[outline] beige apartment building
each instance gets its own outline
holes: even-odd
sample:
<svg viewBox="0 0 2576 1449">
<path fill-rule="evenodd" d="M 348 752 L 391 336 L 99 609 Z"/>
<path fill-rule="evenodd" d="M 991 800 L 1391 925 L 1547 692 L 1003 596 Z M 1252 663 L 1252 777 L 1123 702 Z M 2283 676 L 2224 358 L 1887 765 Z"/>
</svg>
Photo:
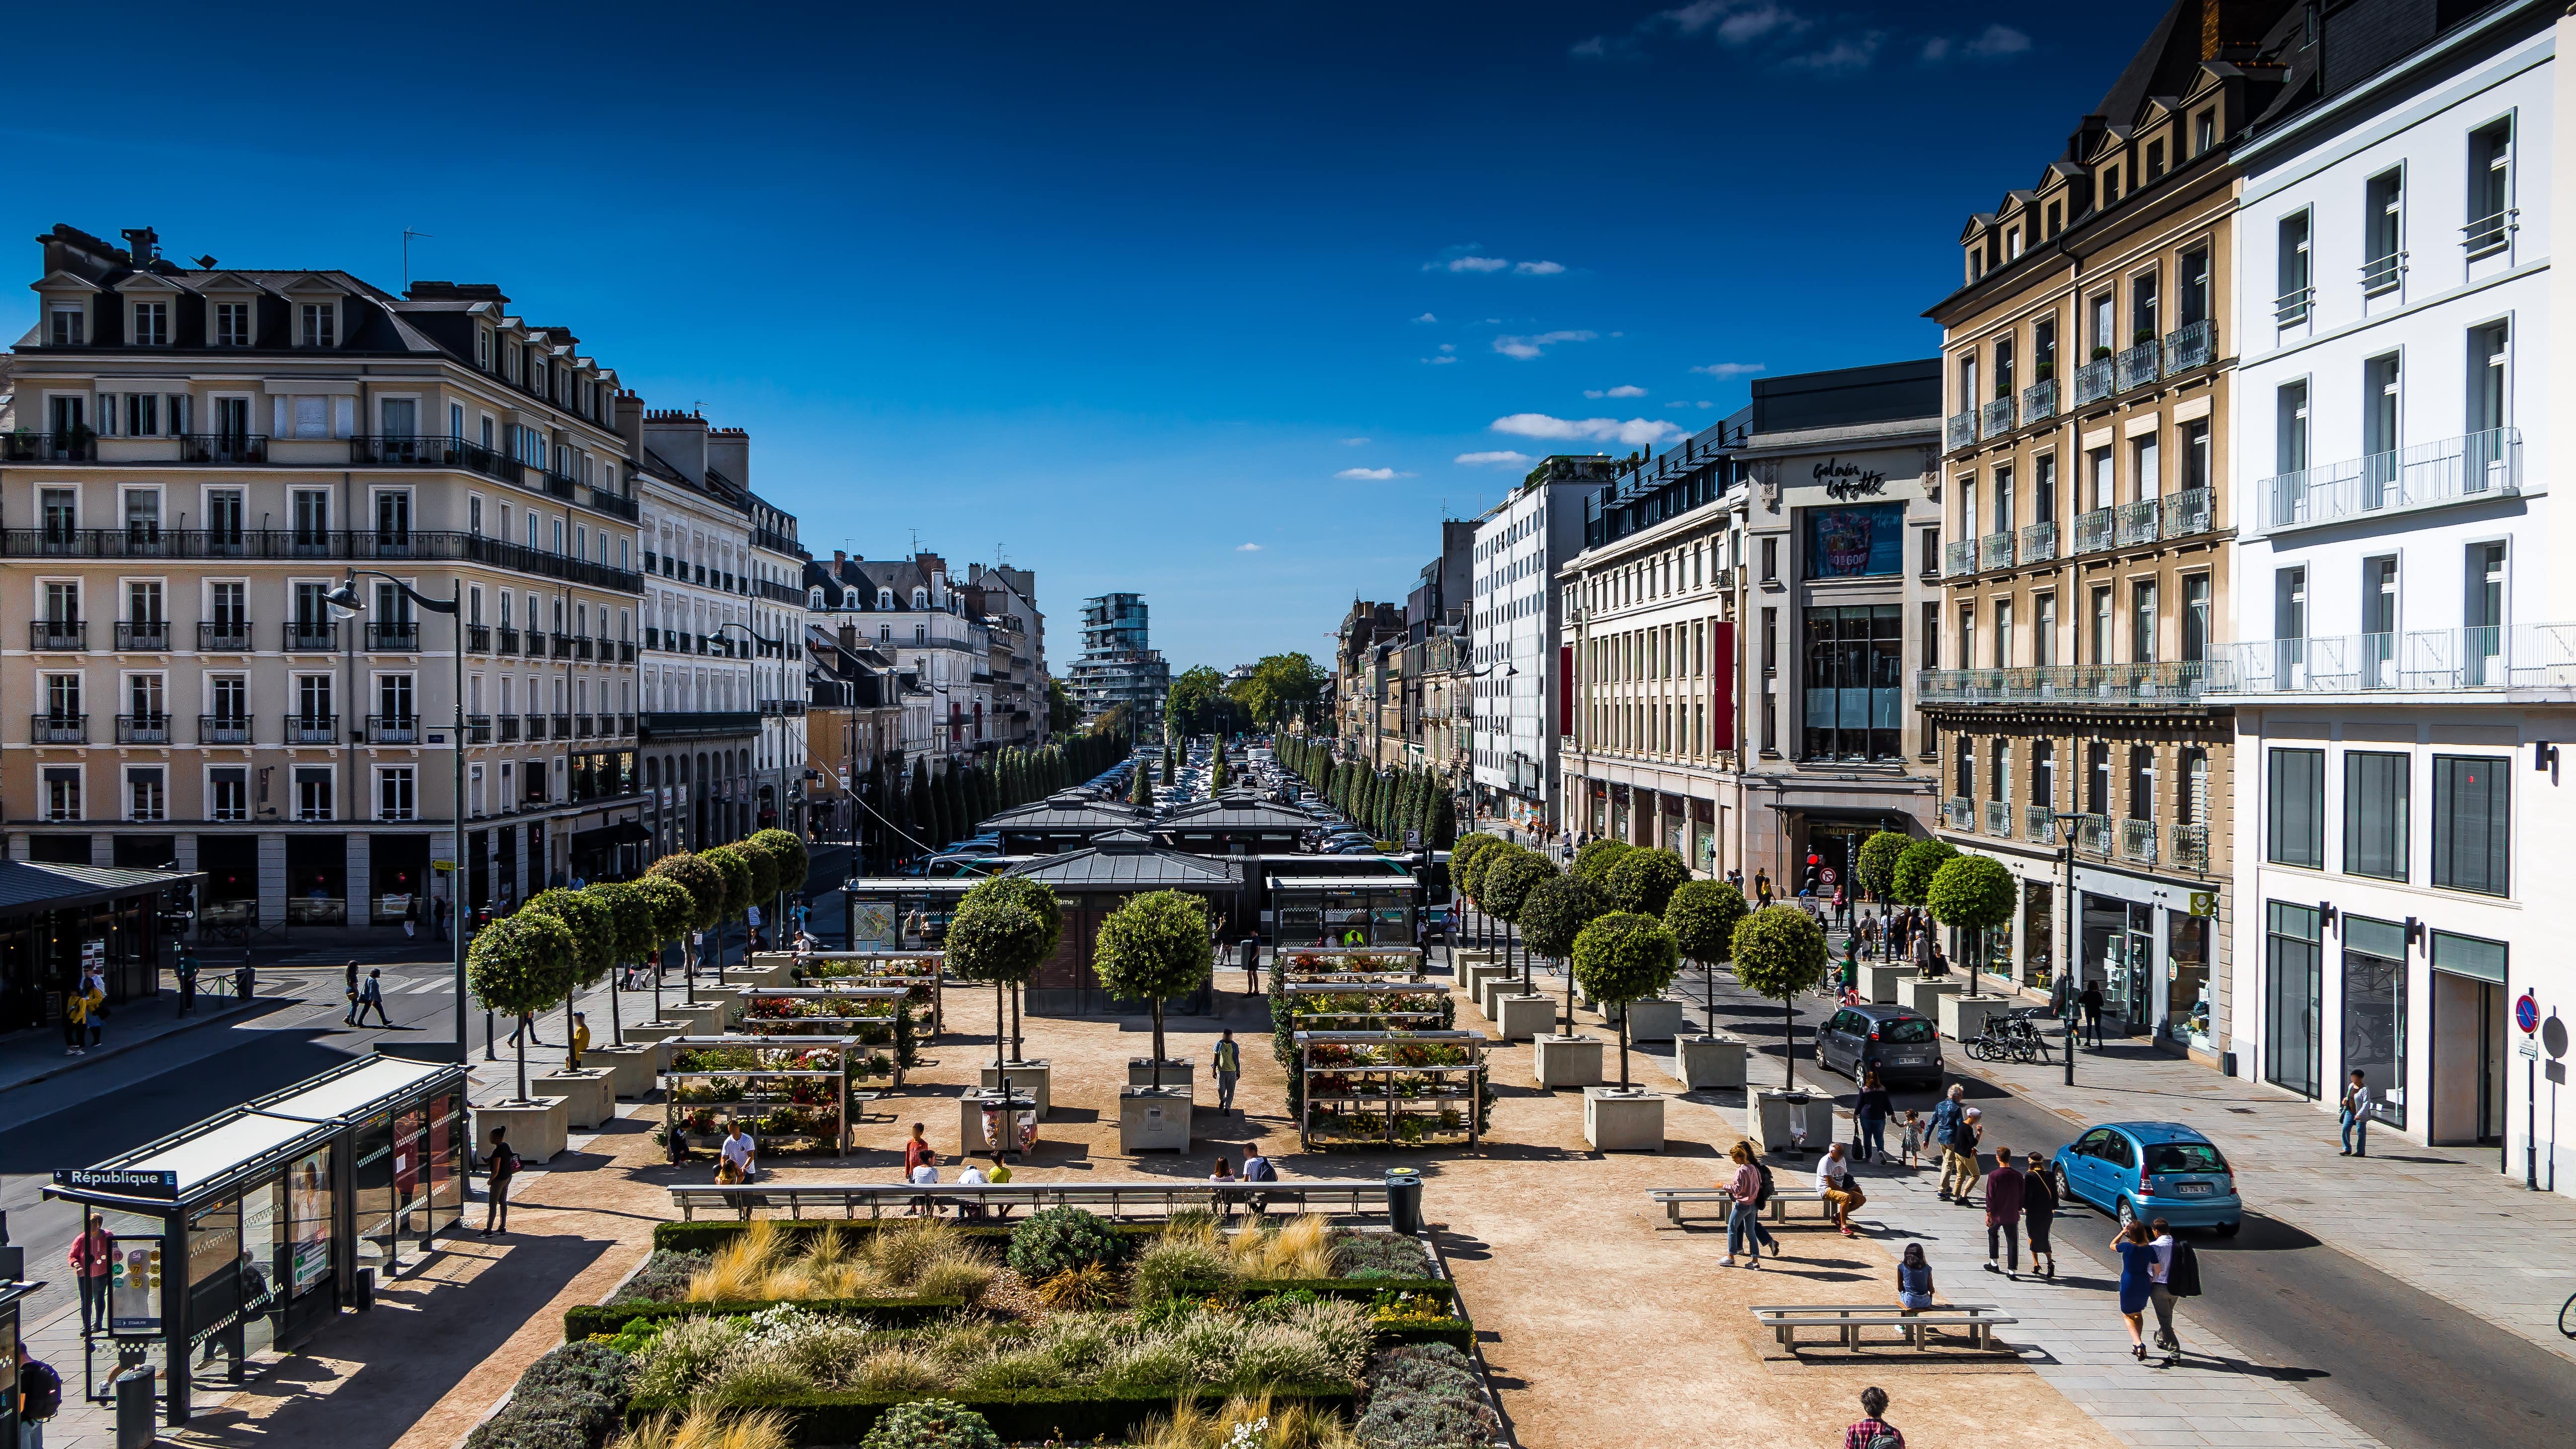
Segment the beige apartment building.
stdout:
<svg viewBox="0 0 2576 1449">
<path fill-rule="evenodd" d="M 2230 1007 L 2223 968 L 2237 909 L 2228 890 L 2233 721 L 2206 698 L 2220 690 L 2235 519 L 2223 485 L 2230 430 L 2232 234 L 2239 179 L 2229 151 L 2278 86 L 2280 71 L 2254 62 L 2250 43 L 2281 7 L 2177 4 L 2041 177 L 1965 227 L 1963 287 L 1927 313 L 1945 329 L 1945 656 L 1917 687 L 1925 724 L 1938 733 L 1942 834 L 2005 863 L 2022 882 L 2018 919 L 1994 938 L 1992 968 L 2043 991 L 2072 957 L 2076 982 L 2100 984 L 2115 1028 L 2212 1058 L 2225 1047 Z"/>
<path fill-rule="evenodd" d="M 124 249 L 63 225 L 44 237 L 38 322 L 12 352 L 13 399 L 0 442 L 0 550 L 16 583 L 0 592 L 0 690 L 21 703 L 0 718 L 0 822 L 13 858 L 205 871 L 201 927 L 218 941 L 282 927 L 388 927 L 445 899 L 461 823 L 469 903 L 507 903 L 570 873 L 607 874 L 625 867 L 611 825 L 635 816 L 633 655 L 617 631 L 640 602 L 631 455 L 614 422 L 615 378 L 564 329 L 525 322 L 495 286 L 421 282 L 396 297 L 344 271 L 253 270 L 166 261 L 150 228 L 127 231 Z M 441 618 L 404 589 L 458 609 Z M 354 612 L 326 597 L 352 584 Z"/>
</svg>

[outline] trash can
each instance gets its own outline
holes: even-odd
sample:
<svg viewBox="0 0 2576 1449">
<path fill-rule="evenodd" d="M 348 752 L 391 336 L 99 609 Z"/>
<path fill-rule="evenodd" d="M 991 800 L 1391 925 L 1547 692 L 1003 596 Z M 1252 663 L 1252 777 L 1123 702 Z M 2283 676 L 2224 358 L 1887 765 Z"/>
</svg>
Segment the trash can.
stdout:
<svg viewBox="0 0 2576 1449">
<path fill-rule="evenodd" d="M 1410 1168 L 1396 1168 L 1386 1172 L 1385 1180 L 1388 1190 L 1389 1222 L 1391 1229 L 1398 1234 L 1411 1236 L 1419 1233 L 1422 1227 L 1421 1202 L 1423 1184 L 1418 1171 Z"/>
<path fill-rule="evenodd" d="M 1755 1108 L 1751 1116 L 1749 1135 L 1760 1152 L 1799 1155 L 1808 1150 L 1820 1150 L 1831 1140 L 1834 1129 L 1833 1110 L 1830 1097 L 1812 1097 L 1807 1092 L 1767 1089 L 1755 1092 Z"/>
<path fill-rule="evenodd" d="M 154 1370 L 137 1365 L 124 1370 L 110 1381 L 115 1413 L 115 1442 L 118 1449 L 150 1449 L 156 1437 L 155 1417 Z"/>
<path fill-rule="evenodd" d="M 376 1283 L 376 1269 L 372 1266 L 361 1266 L 354 1273 L 354 1308 L 361 1312 L 371 1311 L 375 1305 Z"/>
</svg>

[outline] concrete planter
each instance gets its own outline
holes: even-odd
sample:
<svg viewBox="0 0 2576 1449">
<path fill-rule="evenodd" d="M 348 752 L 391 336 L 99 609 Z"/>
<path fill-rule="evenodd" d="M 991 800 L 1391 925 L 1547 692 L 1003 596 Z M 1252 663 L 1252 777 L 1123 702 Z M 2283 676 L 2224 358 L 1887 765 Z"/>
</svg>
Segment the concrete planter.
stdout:
<svg viewBox="0 0 2576 1449">
<path fill-rule="evenodd" d="M 1176 1089 L 1189 1096 L 1194 1086 L 1194 1061 L 1185 1059 L 1164 1059 L 1160 1069 L 1161 1086 L 1166 1089 Z M 1147 1087 L 1153 1084 L 1153 1060 L 1147 1056 L 1129 1059 L 1128 1070 L 1128 1087 Z"/>
<path fill-rule="evenodd" d="M 1191 1142 L 1192 1101 L 1186 1089 L 1130 1087 L 1122 1091 L 1120 1103 L 1120 1151 L 1125 1154 L 1166 1150 L 1187 1153 Z"/>
<path fill-rule="evenodd" d="M 1032 1096 L 1040 1119 L 1044 1120 L 1051 1109 L 1051 1063 L 1046 1059 L 1031 1059 L 1007 1064 L 1002 1073 L 989 1065 L 980 1068 L 980 1087 L 988 1092 L 1003 1087 L 1002 1076 L 1006 1073 L 1010 1090 Z"/>
<path fill-rule="evenodd" d="M 1498 1002 L 1504 998 L 1520 996 L 1523 992 L 1518 972 L 1493 977 L 1483 984 L 1479 1001 L 1480 1009 L 1489 1021 L 1500 1022 Z"/>
<path fill-rule="evenodd" d="M 1938 1018 L 1941 1000 L 1944 996 L 1962 994 L 1965 988 L 1965 978 L 1954 976 L 1930 979 L 1914 978 L 1904 984 L 1899 999 L 1904 1004 L 1923 1015 Z"/>
<path fill-rule="evenodd" d="M 1463 948 L 1454 952 L 1454 964 L 1461 969 L 1477 964 L 1492 963 L 1498 961 L 1499 953 L 1491 948 Z"/>
<path fill-rule="evenodd" d="M 1664 1141 L 1664 1097 L 1638 1089 L 1623 1093 L 1614 1088 L 1594 1087 L 1585 1089 L 1585 1138 L 1595 1151 L 1636 1151 L 1661 1152 Z"/>
<path fill-rule="evenodd" d="M 585 1063 L 609 1073 L 613 1097 L 635 1099 L 648 1096 L 657 1086 L 654 1053 L 648 1044 L 632 1042 L 624 1047 L 595 1047 L 584 1054 Z"/>
<path fill-rule="evenodd" d="M 1770 1088 L 1755 1093 L 1754 1111 L 1749 1114 L 1749 1137 L 1761 1153 L 1795 1153 L 1802 1150 L 1822 1151 L 1834 1138 L 1835 1126 L 1832 1092 L 1828 1086 L 1812 1091 L 1789 1092 Z M 1803 1150 L 1791 1128 L 1802 1100 L 1806 1131 Z"/>
<path fill-rule="evenodd" d="M 1938 1004 L 1939 1033 L 1958 1041 L 1964 1041 L 1984 1033 L 1989 1020 L 2003 1017 L 2016 1003 L 2011 999 L 1999 995 L 1943 995 Z"/>
<path fill-rule="evenodd" d="M 723 981 L 727 986 L 757 989 L 783 988 L 790 984 L 791 966 L 788 960 L 782 959 L 772 964 L 764 964 L 756 958 L 752 964 L 731 966 L 724 972 Z"/>
<path fill-rule="evenodd" d="M 969 1159 L 987 1159 L 996 1149 L 985 1141 L 982 1113 L 986 1105 L 999 1105 L 999 1092 L 962 1095 L 957 1099 L 960 1127 L 955 1164 L 960 1167 Z M 1014 1092 L 1014 1102 L 1017 1109 L 1024 1110 L 1035 1101 L 1027 1092 Z M 1018 1155 L 1020 1148 L 1007 1147 L 1002 1150 Z M 1006 1123 L 1003 1128 L 1007 1138 L 1013 1128 Z M 955 1171 L 946 1174 L 947 1180 L 954 1180 Z"/>
<path fill-rule="evenodd" d="M 1507 1041 L 1531 1040 L 1554 1031 L 1557 1023 L 1558 1002 L 1552 997 L 1534 996 L 1502 996 L 1497 999 L 1497 1013 L 1494 1018 L 1501 1039 Z"/>
<path fill-rule="evenodd" d="M 663 1015 L 665 1019 L 681 1024 L 684 1029 L 675 1034 L 689 1036 L 722 1035 L 725 1020 L 731 1009 L 730 1002 L 712 1000 L 693 1005 L 682 1003 L 666 1003 Z"/>
<path fill-rule="evenodd" d="M 615 1115 L 615 1079 L 612 1071 L 597 1067 L 588 1067 L 578 1071 L 560 1070 L 531 1078 L 531 1089 L 539 1094 L 560 1099 L 565 1103 L 565 1121 L 568 1128 L 590 1129 L 603 1125 Z"/>
<path fill-rule="evenodd" d="M 646 1022 L 625 1024 L 622 1033 L 629 1044 L 635 1046 L 650 1046 L 671 1037 L 686 1034 L 686 1024 L 675 1020 L 657 1020 Z"/>
<path fill-rule="evenodd" d="M 1747 1044 L 1739 1039 L 1725 1035 L 1676 1038 L 1673 1057 L 1657 1059 L 1664 1062 L 1668 1071 L 1688 1089 L 1717 1088 L 1742 1088 L 1747 1084 L 1746 1067 Z"/>
<path fill-rule="evenodd" d="M 1603 1067 L 1605 1042 L 1597 1038 L 1561 1035 L 1541 1035 L 1535 1039 L 1533 1055 L 1534 1075 L 1538 1085 L 1544 1088 L 1597 1086 L 1605 1080 Z"/>
<path fill-rule="evenodd" d="M 1873 1004 L 1887 1004 L 1899 1001 L 1905 983 L 1914 977 L 1911 965 L 1893 964 L 1872 964 L 1864 962 L 1860 967 L 1858 984 L 1865 1000 Z"/>
<path fill-rule="evenodd" d="M 1510 975 L 1500 963 L 1488 961 L 1464 967 L 1461 983 L 1473 999 L 1481 999 L 1481 993 L 1484 983 Z"/>
<path fill-rule="evenodd" d="M 1685 1028 L 1683 1004 L 1679 999 L 1658 997 L 1642 999 L 1608 1011 L 1604 1015 L 1615 1024 L 1624 1016 L 1629 1020 L 1629 1038 L 1631 1042 L 1671 1040 L 1679 1036 Z"/>
<path fill-rule="evenodd" d="M 525 1162 L 544 1162 L 561 1153 L 567 1144 L 569 1129 L 564 1098 L 540 1097 L 525 1101 L 477 1104 L 472 1107 L 472 1151 L 478 1158 L 489 1155 L 493 1128 L 507 1128 L 506 1141 Z"/>
</svg>

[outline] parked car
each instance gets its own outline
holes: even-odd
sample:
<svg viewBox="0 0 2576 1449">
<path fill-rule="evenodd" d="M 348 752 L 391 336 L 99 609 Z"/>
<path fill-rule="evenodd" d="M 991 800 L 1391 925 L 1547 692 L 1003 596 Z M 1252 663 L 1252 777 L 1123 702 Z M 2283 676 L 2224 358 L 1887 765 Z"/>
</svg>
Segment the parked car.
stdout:
<svg viewBox="0 0 2576 1449">
<path fill-rule="evenodd" d="M 2171 1122 L 2123 1122 L 2092 1127 L 2055 1153 L 2054 1168 L 2061 1197 L 2081 1200 L 2123 1221 L 2161 1217 L 2174 1227 L 2208 1227 L 2221 1237 L 2232 1237 L 2240 1230 L 2243 1210 L 2230 1166 L 2218 1147 L 2193 1127 Z"/>
<path fill-rule="evenodd" d="M 1937 1026 L 1930 1018 L 1902 1005 L 1874 1004 L 1837 1009 L 1817 1030 L 1813 1048 L 1819 1065 L 1862 1082 L 1866 1069 L 1876 1069 L 1887 1086 L 1913 1082 L 1936 1088 L 1941 1084 L 1944 1068 Z"/>
</svg>

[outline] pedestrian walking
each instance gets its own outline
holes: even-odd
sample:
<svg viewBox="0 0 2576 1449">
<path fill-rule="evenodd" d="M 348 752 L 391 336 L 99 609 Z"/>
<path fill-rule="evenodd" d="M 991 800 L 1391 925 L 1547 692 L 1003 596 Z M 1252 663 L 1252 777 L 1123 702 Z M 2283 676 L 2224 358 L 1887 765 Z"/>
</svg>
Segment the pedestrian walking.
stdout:
<svg viewBox="0 0 2576 1449">
<path fill-rule="evenodd" d="M 2020 1255 L 2020 1236 L 2026 1202 L 2026 1178 L 2008 1148 L 1997 1148 L 1995 1169 L 1985 1177 L 1985 1211 L 1988 1252 L 1984 1270 L 2017 1278 Z M 1998 1268 L 1998 1237 L 2003 1251 L 2003 1267 Z"/>
<path fill-rule="evenodd" d="M 1942 1201 L 1953 1198 L 1949 1147 L 1966 1110 L 1964 1085 L 1954 1083 L 1943 1100 L 1935 1107 L 1930 1122 L 1931 1145 L 1942 1155 L 1942 1172 L 1937 1194 Z"/>
<path fill-rule="evenodd" d="M 1897 1296 L 1901 1309 L 1909 1314 L 1934 1307 L 1935 1288 L 1933 1274 L 1920 1242 L 1908 1242 L 1897 1266 Z"/>
<path fill-rule="evenodd" d="M 1750 1144 L 1740 1141 L 1730 1150 L 1729 1157 L 1736 1167 L 1731 1180 L 1725 1185 L 1733 1204 L 1729 1211 L 1727 1252 L 1719 1266 L 1736 1266 L 1739 1246 L 1749 1259 L 1747 1266 L 1758 1269 L 1760 1265 L 1758 1211 L 1761 1194 L 1761 1174 L 1755 1165 Z"/>
<path fill-rule="evenodd" d="M 2133 1341 L 2133 1356 L 2143 1362 L 2146 1356 L 2142 1319 L 2152 1300 L 2152 1282 L 2151 1269 L 2156 1257 L 2146 1223 L 2132 1218 L 2116 1234 L 2110 1246 L 2120 1257 L 2121 1275 L 2118 1281 L 2118 1309 Z"/>
<path fill-rule="evenodd" d="M 1863 1161 L 1887 1162 L 1885 1130 L 1893 1110 L 1891 1096 L 1875 1070 L 1867 1073 L 1862 1090 L 1856 1098 L 1855 1112 Z"/>
<path fill-rule="evenodd" d="M 1858 1236 L 1850 1224 L 1850 1212 L 1866 1204 L 1866 1198 L 1850 1171 L 1850 1165 L 1846 1160 L 1844 1143 L 1831 1143 L 1819 1161 L 1816 1176 L 1817 1188 L 1838 1231 L 1845 1237 Z"/>
<path fill-rule="evenodd" d="M 1766 870 L 1757 870 L 1755 880 L 1755 891 L 1757 902 L 1760 907 L 1768 907 L 1773 901 L 1773 888 Z"/>
<path fill-rule="evenodd" d="M 180 992 L 179 1016 L 193 1015 L 199 972 L 199 963 L 192 953 L 183 947 L 176 957 L 175 970 Z"/>
<path fill-rule="evenodd" d="M 390 1028 L 392 1024 L 384 1004 L 380 968 L 371 970 L 359 989 L 355 1025 L 363 1027 L 367 1013 L 372 1009 L 383 1026 Z"/>
<path fill-rule="evenodd" d="M 517 1017 L 514 1029 L 506 1042 L 514 1048 L 519 1045 L 523 1034 L 530 1045 L 547 1048 L 550 1044 L 544 1043 L 538 1035 L 533 1015 L 528 1013 L 520 1013 Z"/>
<path fill-rule="evenodd" d="M 2059 1201 L 2055 1186 L 2046 1170 L 2042 1154 L 2033 1152 L 2027 1155 L 2023 1187 L 2023 1210 L 2030 1254 L 2035 1272 L 2051 1282 L 2055 1277 L 2055 1263 L 2050 1231 Z"/>
<path fill-rule="evenodd" d="M 1980 1149 L 1982 1133 L 1980 1108 L 1966 1107 L 1950 1144 L 1950 1158 L 1944 1169 L 1955 1178 L 1955 1201 L 1962 1206 L 1973 1206 L 1971 1195 L 1982 1180 Z"/>
<path fill-rule="evenodd" d="M 1233 1112 L 1233 1101 L 1240 1070 L 1240 1049 L 1230 1029 L 1223 1032 L 1213 1051 L 1213 1062 L 1219 1098 L 1219 1111 Z"/>
<path fill-rule="evenodd" d="M 2178 1361 L 2182 1353 L 2177 1334 L 2171 1327 L 2171 1315 L 2177 1299 L 2201 1296 L 2203 1291 L 2195 1250 L 2191 1244 L 2174 1237 L 2159 1218 L 2151 1224 L 2152 1228 L 2168 1240 L 2166 1272 L 2159 1311 L 2168 1353 L 2167 1365 Z"/>
<path fill-rule="evenodd" d="M 23 1340 L 13 1344 L 16 1391 L 16 1402 L 9 1406 L 15 1413 L 18 1426 L 17 1449 L 44 1449 L 44 1425 L 60 1412 L 63 1385 L 59 1374 L 49 1364 L 30 1356 Z"/>
<path fill-rule="evenodd" d="M 2167 1221 L 2159 1216 L 2150 1222 L 2150 1247 L 2155 1256 L 2150 1268 L 2150 1301 L 2157 1323 L 2154 1344 L 2171 1355 L 2179 1356 L 2181 1349 L 2174 1326 L 2175 1297 L 2170 1284 L 2177 1248 L 2177 1241 Z"/>
<path fill-rule="evenodd" d="M 2367 1134 L 2372 1108 L 2363 1070 L 2356 1069 L 2351 1072 L 2347 1083 L 2339 1095 L 2338 1116 L 2342 1149 L 2339 1155 L 2367 1157 Z"/>
<path fill-rule="evenodd" d="M 103 1022 L 108 1013 L 108 1004 L 103 975 L 93 970 L 85 976 L 81 984 L 81 995 L 88 1047 L 93 1048 L 103 1045 Z"/>
<path fill-rule="evenodd" d="M 1257 996 L 1261 994 L 1259 979 L 1260 956 L 1258 938 L 1248 937 L 1239 945 L 1242 966 L 1246 974 L 1247 994 Z"/>
<path fill-rule="evenodd" d="M 108 1328 L 109 1283 L 118 1252 L 106 1230 L 103 1214 L 88 1214 L 85 1228 L 76 1239 L 68 1254 L 68 1263 L 76 1274 L 84 1334 L 103 1331 Z"/>
<path fill-rule="evenodd" d="M 2098 982 L 2087 981 L 2078 997 L 2078 1003 L 2083 1014 L 2085 1032 L 2094 1048 L 2100 1049 L 2104 1046 L 2103 1025 L 2104 998 Z"/>
<path fill-rule="evenodd" d="M 1864 1417 L 1847 1428 L 1843 1449 L 1906 1449 L 1903 1434 L 1884 1419 L 1889 1400 L 1888 1394 L 1880 1387 L 1870 1385 L 1859 1395 Z"/>
<path fill-rule="evenodd" d="M 487 1237 L 507 1232 L 508 1193 L 511 1180 L 522 1166 L 521 1159 L 505 1140 L 507 1127 L 492 1128 L 489 1151 L 485 1163 L 487 1175 L 487 1221 L 481 1235 Z"/>
<path fill-rule="evenodd" d="M 77 990 L 66 994 L 63 1010 L 64 1038 L 66 1045 L 66 1056 L 77 1056 L 85 1054 L 86 1024 L 88 1009 L 86 996 Z"/>
<path fill-rule="evenodd" d="M 347 1006 L 344 1016 L 344 1025 L 353 1027 L 358 1024 L 357 1020 L 360 1009 L 359 998 L 359 982 L 357 965 L 353 958 L 344 962 L 344 990 Z"/>
</svg>

